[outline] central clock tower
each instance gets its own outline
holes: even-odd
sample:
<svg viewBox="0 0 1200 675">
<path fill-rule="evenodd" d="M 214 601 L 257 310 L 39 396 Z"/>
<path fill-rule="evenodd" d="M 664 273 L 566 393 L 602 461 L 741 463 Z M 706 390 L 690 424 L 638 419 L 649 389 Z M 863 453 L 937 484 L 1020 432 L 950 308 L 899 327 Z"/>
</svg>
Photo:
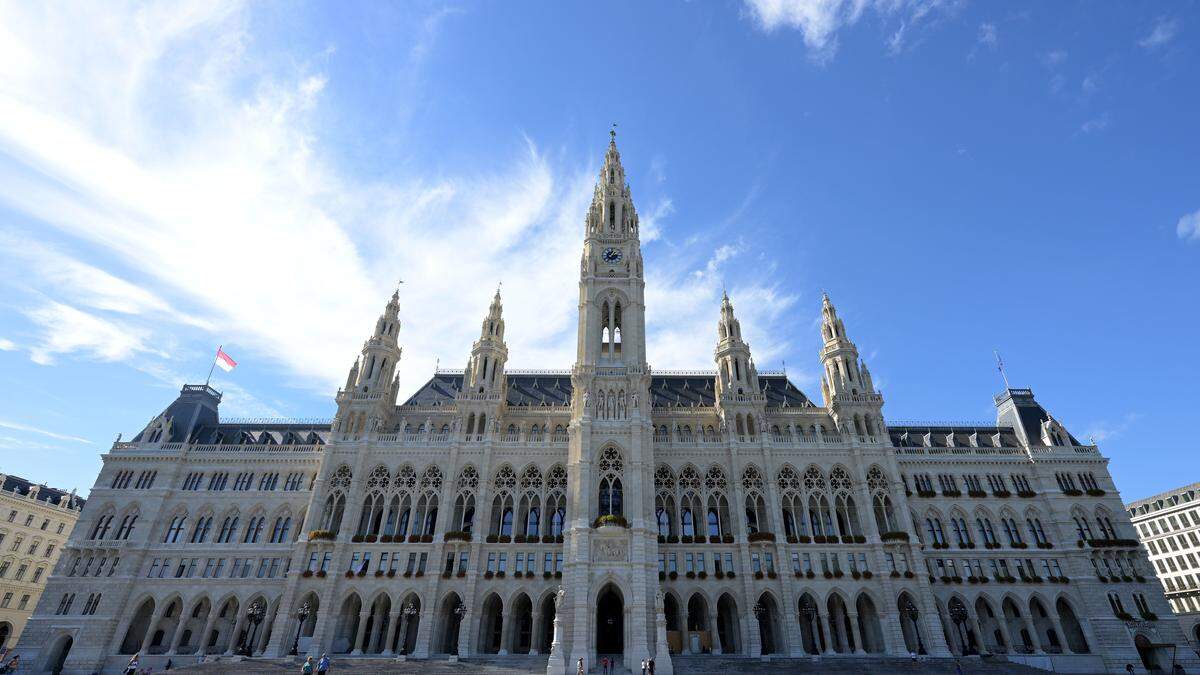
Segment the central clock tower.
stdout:
<svg viewBox="0 0 1200 675">
<path fill-rule="evenodd" d="M 568 459 L 571 502 L 569 526 L 565 534 L 563 641 L 559 653 L 551 655 L 549 673 L 572 672 L 581 657 L 589 667 L 604 656 L 620 656 L 627 668 L 654 654 L 658 673 L 671 673 L 661 612 L 657 610 L 657 542 L 653 511 L 653 427 L 650 417 L 650 371 L 646 361 L 643 262 L 639 238 L 639 222 L 613 133 L 586 218 L 585 237 L 580 265 L 577 358 L 572 373 L 573 394 Z"/>
</svg>

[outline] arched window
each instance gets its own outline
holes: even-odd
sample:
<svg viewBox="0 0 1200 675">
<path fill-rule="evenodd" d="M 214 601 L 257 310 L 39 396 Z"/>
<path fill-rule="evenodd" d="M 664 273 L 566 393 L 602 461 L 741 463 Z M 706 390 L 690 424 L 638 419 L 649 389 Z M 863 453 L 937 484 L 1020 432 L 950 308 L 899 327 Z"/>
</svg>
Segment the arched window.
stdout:
<svg viewBox="0 0 1200 675">
<path fill-rule="evenodd" d="M 623 493 L 621 481 L 621 476 L 623 472 L 623 461 L 619 452 L 614 448 L 609 447 L 603 451 L 598 466 L 600 475 L 598 501 L 600 516 L 610 515 L 617 516 L 623 516 Z"/>
</svg>

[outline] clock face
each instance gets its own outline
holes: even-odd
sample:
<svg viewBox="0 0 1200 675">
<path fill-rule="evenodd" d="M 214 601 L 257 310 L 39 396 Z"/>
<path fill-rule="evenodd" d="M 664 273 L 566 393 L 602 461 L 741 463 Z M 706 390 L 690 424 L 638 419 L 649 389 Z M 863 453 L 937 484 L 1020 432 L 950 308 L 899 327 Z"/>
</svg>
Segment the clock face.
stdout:
<svg viewBox="0 0 1200 675">
<path fill-rule="evenodd" d="M 602 257 L 605 262 L 612 264 L 618 263 L 622 258 L 622 254 L 621 250 L 614 248 L 607 248 L 602 252 Z"/>
</svg>

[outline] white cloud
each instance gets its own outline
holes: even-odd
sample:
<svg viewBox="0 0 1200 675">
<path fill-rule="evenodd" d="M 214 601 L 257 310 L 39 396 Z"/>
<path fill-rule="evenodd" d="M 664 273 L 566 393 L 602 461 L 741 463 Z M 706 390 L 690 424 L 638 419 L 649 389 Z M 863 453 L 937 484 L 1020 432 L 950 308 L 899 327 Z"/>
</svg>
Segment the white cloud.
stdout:
<svg viewBox="0 0 1200 675">
<path fill-rule="evenodd" d="M 149 347 L 149 332 L 132 324 L 104 318 L 56 301 L 51 301 L 26 313 L 30 320 L 42 329 L 42 337 L 38 344 L 30 348 L 30 357 L 36 364 L 53 365 L 58 354 L 78 354 L 101 361 L 124 361 L 144 353 L 162 356 L 166 354 Z"/>
<path fill-rule="evenodd" d="M 1084 438 L 1093 443 L 1099 443 L 1116 438 L 1128 431 L 1143 416 L 1139 413 L 1127 413 L 1122 419 L 1116 422 L 1108 421 L 1102 421 L 1094 423 L 1085 431 Z"/>
<path fill-rule="evenodd" d="M 1195 212 L 1182 216 L 1177 223 L 1176 231 L 1179 237 L 1187 241 L 1200 241 L 1200 209 Z"/>
<path fill-rule="evenodd" d="M 1106 112 L 1099 116 L 1086 121 L 1080 126 L 1080 132 L 1087 134 L 1103 131 L 1109 127 L 1111 122 L 1111 116 Z"/>
<path fill-rule="evenodd" d="M 194 371 L 196 349 L 173 349 L 174 342 L 206 340 L 226 344 L 244 364 L 269 362 L 284 383 L 330 394 L 340 384 L 399 276 L 406 280 L 401 292 L 402 397 L 428 378 L 437 359 L 448 368 L 464 363 L 493 289 L 502 280 L 511 367 L 568 367 L 573 361 L 577 278 L 583 226 L 603 139 L 588 161 L 555 159 L 532 141 L 500 165 L 431 177 L 420 175 L 370 182 L 337 167 L 321 144 L 321 111 L 331 105 L 330 74 L 294 58 L 274 70 L 245 52 L 255 41 L 243 8 L 198 4 L 62 9 L 19 4 L 0 6 L 0 154 L 0 204 L 38 220 L 70 246 L 0 247 L 0 263 L 27 270 L 32 303 L 22 310 L 40 330 L 30 357 L 48 365 L 63 356 L 129 363 L 171 387 L 183 382 L 177 373 Z M 647 294 L 652 322 L 650 360 L 709 368 L 722 265 L 747 249 L 727 244 L 690 269 L 685 260 L 706 244 L 697 240 L 678 245 L 657 244 L 673 257 L 653 260 Z M 764 278 L 749 278 L 730 288 L 761 364 L 786 349 L 783 315 L 796 301 Z M 237 378 L 220 380 L 226 414 L 277 415 L 288 411 L 237 386 Z M 443 12 L 424 22 L 402 79 L 415 83 Z M 664 196 L 643 217 L 645 242 L 656 241 L 675 205 Z M 732 217 L 741 217 L 754 191 Z"/>
<path fill-rule="evenodd" d="M 1051 68 L 1057 67 L 1066 61 L 1068 54 L 1068 52 L 1064 50 L 1052 50 L 1052 51 L 1045 53 L 1042 57 L 1043 64 Z"/>
<path fill-rule="evenodd" d="M 891 53 L 898 53 L 904 49 L 907 34 L 915 25 L 924 21 L 935 10 L 953 4 L 942 0 L 744 0 L 747 8 L 760 29 L 769 32 L 781 28 L 800 30 L 812 57 L 820 62 L 833 58 L 838 46 L 837 32 L 843 28 L 854 25 L 870 9 L 885 19 L 898 18 L 899 26 L 885 42 Z"/>
<path fill-rule="evenodd" d="M 92 443 L 88 439 L 47 430 L 25 424 L 4 420 L 0 420 L 0 428 L 3 428 L 35 434 L 55 439 L 87 444 Z"/>
<path fill-rule="evenodd" d="M 15 343 L 8 339 L 4 338 L 0 338 L 0 351 L 14 351 L 18 349 L 18 347 Z"/>
<path fill-rule="evenodd" d="M 662 235 L 662 228 L 661 221 L 674 213 L 675 209 L 673 202 L 668 196 L 659 200 L 648 213 L 639 214 L 639 234 L 641 241 L 645 244 L 659 239 Z"/>
<path fill-rule="evenodd" d="M 1164 17 L 1159 17 L 1156 21 L 1150 33 L 1140 40 L 1138 44 L 1142 47 L 1148 50 L 1152 50 L 1170 43 L 1179 34 L 1179 23 L 1177 20 Z"/>
<path fill-rule="evenodd" d="M 995 24 L 985 22 L 981 24 L 978 31 L 977 42 L 982 45 L 994 50 L 998 44 L 998 33 Z"/>
</svg>

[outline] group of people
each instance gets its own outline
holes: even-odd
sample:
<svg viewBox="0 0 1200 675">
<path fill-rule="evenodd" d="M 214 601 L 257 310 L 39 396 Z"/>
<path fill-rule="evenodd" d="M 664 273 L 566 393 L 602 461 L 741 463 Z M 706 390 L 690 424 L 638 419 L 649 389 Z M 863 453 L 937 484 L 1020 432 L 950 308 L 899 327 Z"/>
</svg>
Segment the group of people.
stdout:
<svg viewBox="0 0 1200 675">
<path fill-rule="evenodd" d="M 617 664 L 615 659 L 606 656 L 600 658 L 601 675 L 613 675 L 615 669 Z M 655 663 L 653 658 L 646 658 L 641 661 L 640 668 L 641 675 L 654 675 L 655 671 Z M 583 658 L 579 658 L 577 664 L 577 675 L 586 675 L 586 670 Z"/>
<path fill-rule="evenodd" d="M 315 663 L 312 656 L 307 657 L 302 667 L 302 673 L 305 675 L 312 675 L 313 673 L 324 674 L 330 672 L 330 659 L 326 653 L 322 653 L 320 657 Z"/>
</svg>

